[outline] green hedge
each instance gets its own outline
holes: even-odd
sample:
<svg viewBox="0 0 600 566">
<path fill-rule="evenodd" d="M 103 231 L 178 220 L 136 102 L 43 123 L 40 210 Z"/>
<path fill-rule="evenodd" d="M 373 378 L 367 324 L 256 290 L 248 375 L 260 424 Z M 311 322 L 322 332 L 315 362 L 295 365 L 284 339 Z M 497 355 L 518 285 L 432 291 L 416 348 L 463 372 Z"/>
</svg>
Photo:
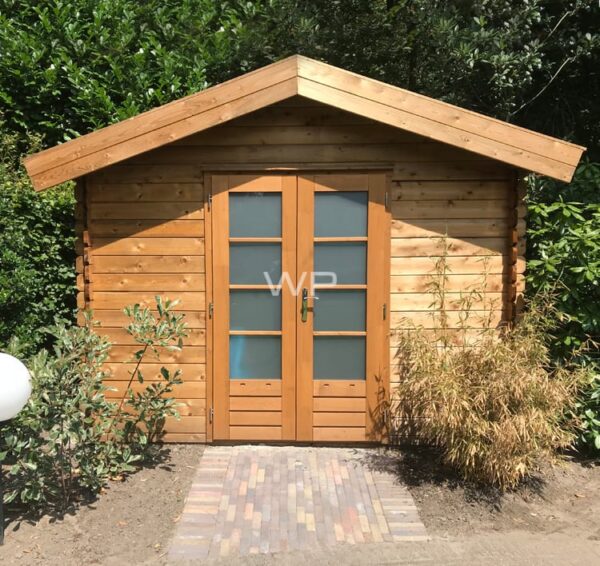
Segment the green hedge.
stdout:
<svg viewBox="0 0 600 566">
<path fill-rule="evenodd" d="M 34 191 L 25 173 L 19 166 L 15 150 L 16 138 L 5 134 L 0 134 L 0 235 L 0 348 L 5 347 L 12 336 L 18 337 L 26 346 L 31 354 L 49 343 L 43 328 L 53 323 L 56 318 L 73 319 L 76 304 L 74 230 L 74 200 L 72 184 L 67 184 L 40 194 Z"/>
</svg>

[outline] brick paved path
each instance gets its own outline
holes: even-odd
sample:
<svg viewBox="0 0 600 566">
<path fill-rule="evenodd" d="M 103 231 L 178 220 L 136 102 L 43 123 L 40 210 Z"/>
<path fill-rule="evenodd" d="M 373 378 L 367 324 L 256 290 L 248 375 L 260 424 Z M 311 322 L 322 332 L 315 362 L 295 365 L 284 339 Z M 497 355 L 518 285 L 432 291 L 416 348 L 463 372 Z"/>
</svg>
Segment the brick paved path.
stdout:
<svg viewBox="0 0 600 566">
<path fill-rule="evenodd" d="M 425 540 L 427 536 L 409 492 L 385 472 L 371 471 L 366 464 L 369 454 L 367 449 L 312 447 L 279 447 L 259 446 L 212 446 L 205 449 L 190 491 L 169 552 L 169 559 L 196 560 L 206 558 L 235 557 L 292 550 L 314 550 L 345 544 Z"/>
</svg>

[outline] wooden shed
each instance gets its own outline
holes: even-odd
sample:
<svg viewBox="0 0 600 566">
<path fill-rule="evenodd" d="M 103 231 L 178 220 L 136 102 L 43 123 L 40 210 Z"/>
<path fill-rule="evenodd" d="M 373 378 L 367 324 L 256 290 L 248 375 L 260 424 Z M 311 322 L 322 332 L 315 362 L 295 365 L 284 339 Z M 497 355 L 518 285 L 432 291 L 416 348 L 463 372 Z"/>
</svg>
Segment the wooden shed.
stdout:
<svg viewBox="0 0 600 566">
<path fill-rule="evenodd" d="M 184 384 L 177 386 L 182 418 L 167 423 L 166 441 L 379 441 L 385 435 L 380 408 L 394 389 L 394 333 L 407 318 L 426 327 L 431 321 L 426 284 L 439 248 L 435 238 L 447 234 L 450 303 L 482 274 L 484 256 L 490 272 L 486 292 L 497 301 L 494 323 L 511 320 L 524 285 L 525 220 L 519 177 L 531 171 L 569 182 L 584 148 L 509 124 L 303 57 L 295 56 L 26 158 L 25 164 L 37 191 L 77 178 L 79 247 L 77 265 L 80 308 L 91 308 L 102 330 L 114 343 L 110 357 L 111 383 L 122 395 L 134 347 L 124 329 L 123 307 L 137 302 L 151 304 L 156 294 L 179 300 L 191 332 L 181 355 L 163 355 L 162 363 L 183 369 Z M 158 375 L 159 364 L 146 368 L 146 375 Z"/>
</svg>

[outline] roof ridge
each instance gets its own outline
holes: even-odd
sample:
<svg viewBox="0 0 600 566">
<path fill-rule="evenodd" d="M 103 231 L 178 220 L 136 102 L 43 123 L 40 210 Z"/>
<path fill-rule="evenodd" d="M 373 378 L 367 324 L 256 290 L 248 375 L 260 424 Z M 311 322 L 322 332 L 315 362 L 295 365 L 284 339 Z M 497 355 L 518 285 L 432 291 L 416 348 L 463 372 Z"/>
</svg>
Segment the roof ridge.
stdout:
<svg viewBox="0 0 600 566">
<path fill-rule="evenodd" d="M 494 118 L 300 55 L 295 54 L 260 68 L 71 140 L 25 158 L 24 163 L 36 189 L 41 190 L 94 171 L 275 103 L 298 94 L 322 103 L 444 143 L 522 168 L 566 181 L 570 179 L 585 148 Z"/>
</svg>

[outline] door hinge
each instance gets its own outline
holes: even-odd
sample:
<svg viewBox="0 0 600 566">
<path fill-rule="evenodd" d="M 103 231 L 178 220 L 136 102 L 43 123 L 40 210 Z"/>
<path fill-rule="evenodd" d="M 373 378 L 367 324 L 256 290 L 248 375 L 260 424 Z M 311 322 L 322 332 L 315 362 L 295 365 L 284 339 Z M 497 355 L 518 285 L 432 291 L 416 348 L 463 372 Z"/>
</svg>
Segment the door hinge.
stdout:
<svg viewBox="0 0 600 566">
<path fill-rule="evenodd" d="M 384 200 L 384 206 L 386 210 L 389 208 L 389 192 L 386 191 L 385 193 Z"/>
<path fill-rule="evenodd" d="M 383 316 L 383 320 L 386 320 L 387 316 L 387 304 L 385 303 L 384 302 L 382 311 Z"/>
<path fill-rule="evenodd" d="M 214 409 L 211 407 L 209 410 L 208 416 L 209 418 L 209 423 L 211 423 L 212 425 L 214 418 Z"/>
<path fill-rule="evenodd" d="M 212 319 L 214 310 L 214 306 L 213 302 L 210 302 L 208 305 L 208 315 L 210 319 Z"/>
<path fill-rule="evenodd" d="M 209 193 L 207 199 L 208 209 L 211 210 L 213 197 L 212 193 Z"/>
</svg>

